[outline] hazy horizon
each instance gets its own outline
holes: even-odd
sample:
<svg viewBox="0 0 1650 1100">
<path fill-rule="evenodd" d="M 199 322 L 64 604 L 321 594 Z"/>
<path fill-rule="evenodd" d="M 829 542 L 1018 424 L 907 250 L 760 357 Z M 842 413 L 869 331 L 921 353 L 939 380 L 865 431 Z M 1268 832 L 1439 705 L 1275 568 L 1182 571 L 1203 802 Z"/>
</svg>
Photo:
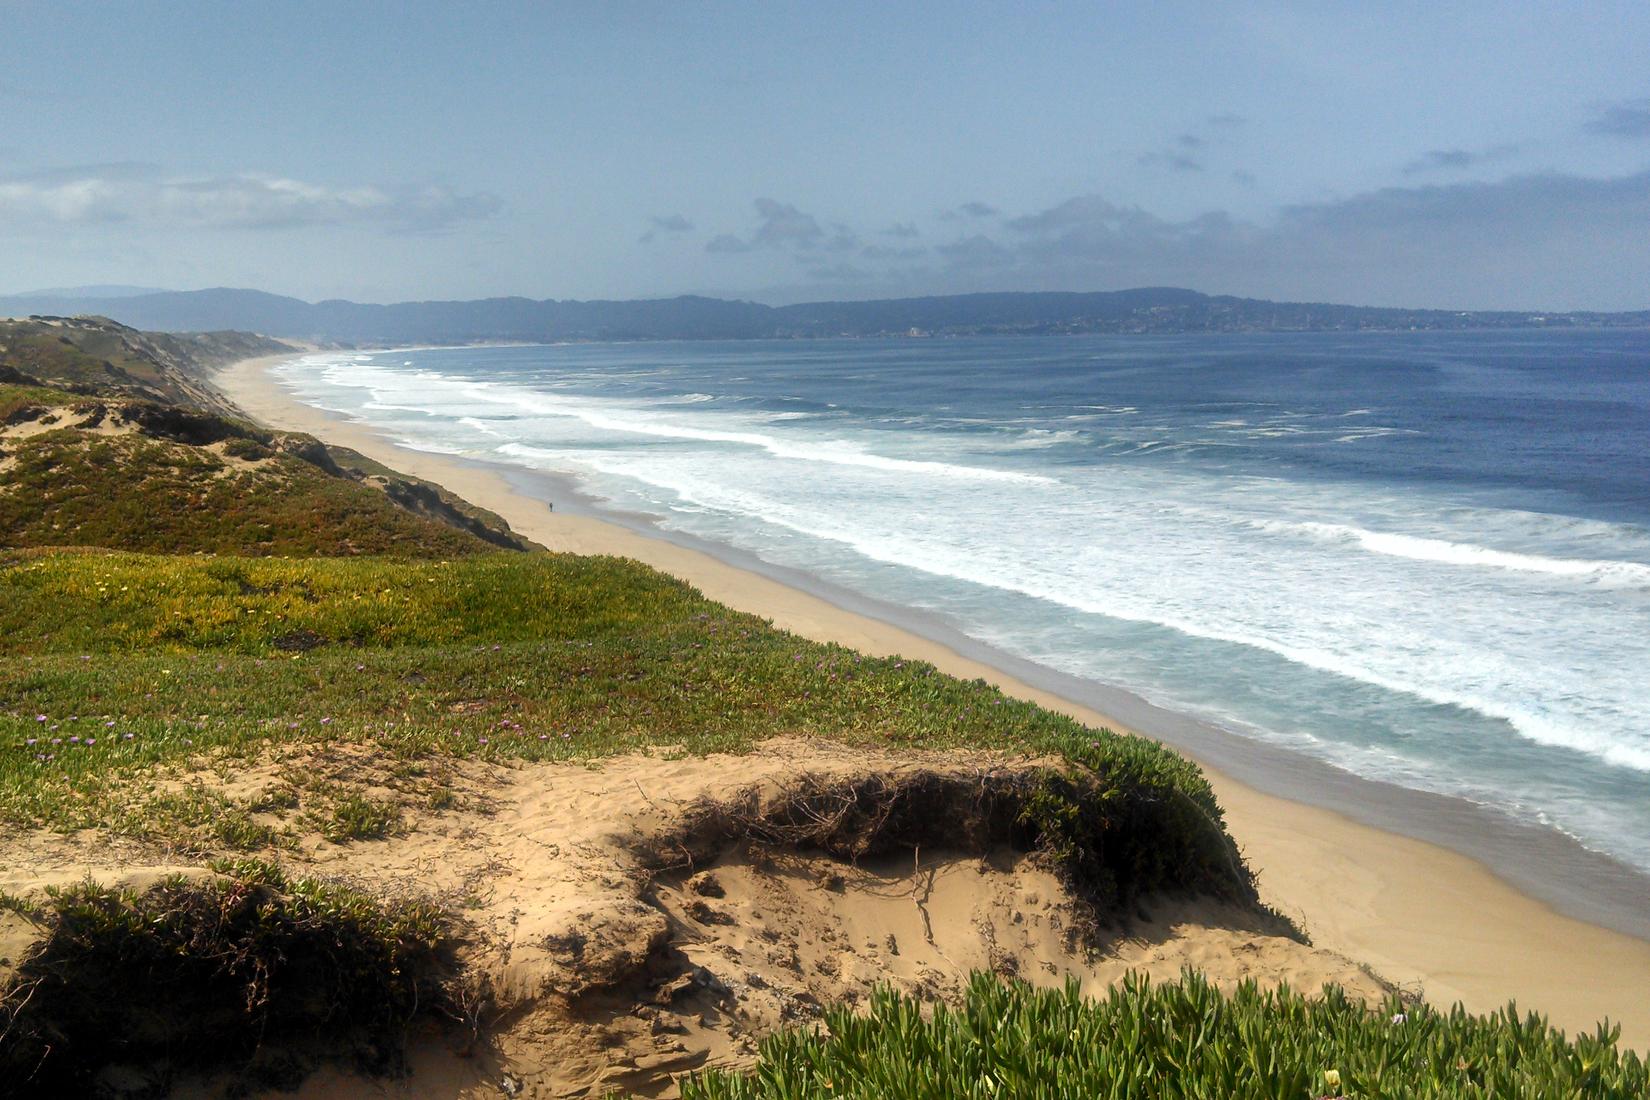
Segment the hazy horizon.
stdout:
<svg viewBox="0 0 1650 1100">
<path fill-rule="evenodd" d="M 499 6 L 464 12 L 414 4 L 392 18 L 301 3 L 270 12 L 204 3 L 152 8 L 14 2 L 0 49 L 0 284 L 9 294 L 53 286 L 247 287 L 300 298 L 380 302 L 488 298 L 627 299 L 699 294 L 777 304 L 976 292 L 1189 287 L 1209 294 L 1411 308 L 1640 310 L 1650 300 L 1650 8 L 1627 4 L 1391 8 L 1350 14 L 1302 4 L 1172 5 L 1128 12 L 1059 5 L 1028 13 L 974 5 L 805 9 L 736 3 L 677 10 L 634 5 Z"/>
</svg>

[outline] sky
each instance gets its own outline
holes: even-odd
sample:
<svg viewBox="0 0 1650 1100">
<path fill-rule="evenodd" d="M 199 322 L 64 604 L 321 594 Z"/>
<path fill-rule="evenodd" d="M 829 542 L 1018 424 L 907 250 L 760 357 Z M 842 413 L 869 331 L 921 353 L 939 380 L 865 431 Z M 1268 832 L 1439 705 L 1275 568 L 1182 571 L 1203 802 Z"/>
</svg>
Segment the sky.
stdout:
<svg viewBox="0 0 1650 1100">
<path fill-rule="evenodd" d="M 626 298 L 698 293 L 776 303 L 997 290 L 1102 290 L 1164 285 L 1257 297 L 1421 308 L 1650 309 L 1650 3 L 1579 3 L 782 3 L 230 3 L 0 0 L 0 294 L 57 286 L 252 287 L 314 300 L 390 301 L 490 297 Z"/>
</svg>

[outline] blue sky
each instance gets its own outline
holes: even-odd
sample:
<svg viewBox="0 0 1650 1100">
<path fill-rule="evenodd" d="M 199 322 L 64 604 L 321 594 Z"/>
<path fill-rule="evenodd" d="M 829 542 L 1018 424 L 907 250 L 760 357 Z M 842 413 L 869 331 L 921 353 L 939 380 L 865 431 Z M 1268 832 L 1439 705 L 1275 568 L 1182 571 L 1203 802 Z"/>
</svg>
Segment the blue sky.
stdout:
<svg viewBox="0 0 1650 1100">
<path fill-rule="evenodd" d="M 1164 284 L 1263 297 L 1469 308 L 1650 308 L 1650 4 L 666 4 L 0 3 L 0 292 L 100 282 L 172 287 L 251 286 L 307 298 L 630 297 L 694 292 L 782 301 L 1000 289 L 1104 289 Z"/>
</svg>

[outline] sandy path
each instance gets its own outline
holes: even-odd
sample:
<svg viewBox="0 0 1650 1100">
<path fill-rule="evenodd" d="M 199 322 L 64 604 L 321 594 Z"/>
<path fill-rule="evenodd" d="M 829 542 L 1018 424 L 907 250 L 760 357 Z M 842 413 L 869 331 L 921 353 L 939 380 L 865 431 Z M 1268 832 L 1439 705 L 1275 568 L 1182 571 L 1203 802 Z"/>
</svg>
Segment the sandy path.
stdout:
<svg viewBox="0 0 1650 1100">
<path fill-rule="evenodd" d="M 1266 900 L 1302 921 L 1317 944 L 1368 964 L 1385 977 L 1445 1005 L 1458 1000 L 1474 1011 L 1492 1010 L 1515 998 L 1522 1008 L 1540 1010 L 1569 1031 L 1589 1029 L 1603 1016 L 1622 1024 L 1624 1044 L 1650 1050 L 1650 943 L 1564 916 L 1513 888 L 1472 859 L 1438 846 L 1367 827 L 1338 814 L 1258 792 L 1205 766 L 1235 836 L 1259 876 Z M 399 446 L 369 429 L 296 402 L 266 372 L 279 358 L 251 359 L 220 372 L 215 382 L 247 413 L 272 427 L 309 432 L 448 489 L 505 517 L 516 531 L 554 550 L 629 556 L 692 583 L 709 597 L 816 640 L 837 642 L 873 654 L 902 653 L 964 678 L 982 677 L 1007 692 L 1094 725 L 1125 729 L 1096 711 L 1059 698 L 901 628 L 838 608 L 825 600 L 693 550 L 593 518 L 553 513 L 493 471 Z"/>
</svg>

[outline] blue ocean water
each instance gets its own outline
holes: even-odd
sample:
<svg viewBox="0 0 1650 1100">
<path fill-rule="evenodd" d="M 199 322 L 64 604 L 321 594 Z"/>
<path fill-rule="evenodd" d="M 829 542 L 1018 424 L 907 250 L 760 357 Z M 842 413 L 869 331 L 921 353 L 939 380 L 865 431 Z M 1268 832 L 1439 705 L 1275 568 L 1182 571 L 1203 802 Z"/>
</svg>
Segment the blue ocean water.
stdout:
<svg viewBox="0 0 1650 1100">
<path fill-rule="evenodd" d="M 675 529 L 808 572 L 875 598 L 936 613 L 974 638 L 1062 672 L 1125 688 L 1162 705 L 1385 781 L 1466 798 L 1561 829 L 1587 845 L 1650 871 L 1650 333 L 1606 331 L 645 343 L 314 354 L 282 370 L 299 399 L 378 425 L 413 446 L 578 476 L 589 493 Z"/>
</svg>

